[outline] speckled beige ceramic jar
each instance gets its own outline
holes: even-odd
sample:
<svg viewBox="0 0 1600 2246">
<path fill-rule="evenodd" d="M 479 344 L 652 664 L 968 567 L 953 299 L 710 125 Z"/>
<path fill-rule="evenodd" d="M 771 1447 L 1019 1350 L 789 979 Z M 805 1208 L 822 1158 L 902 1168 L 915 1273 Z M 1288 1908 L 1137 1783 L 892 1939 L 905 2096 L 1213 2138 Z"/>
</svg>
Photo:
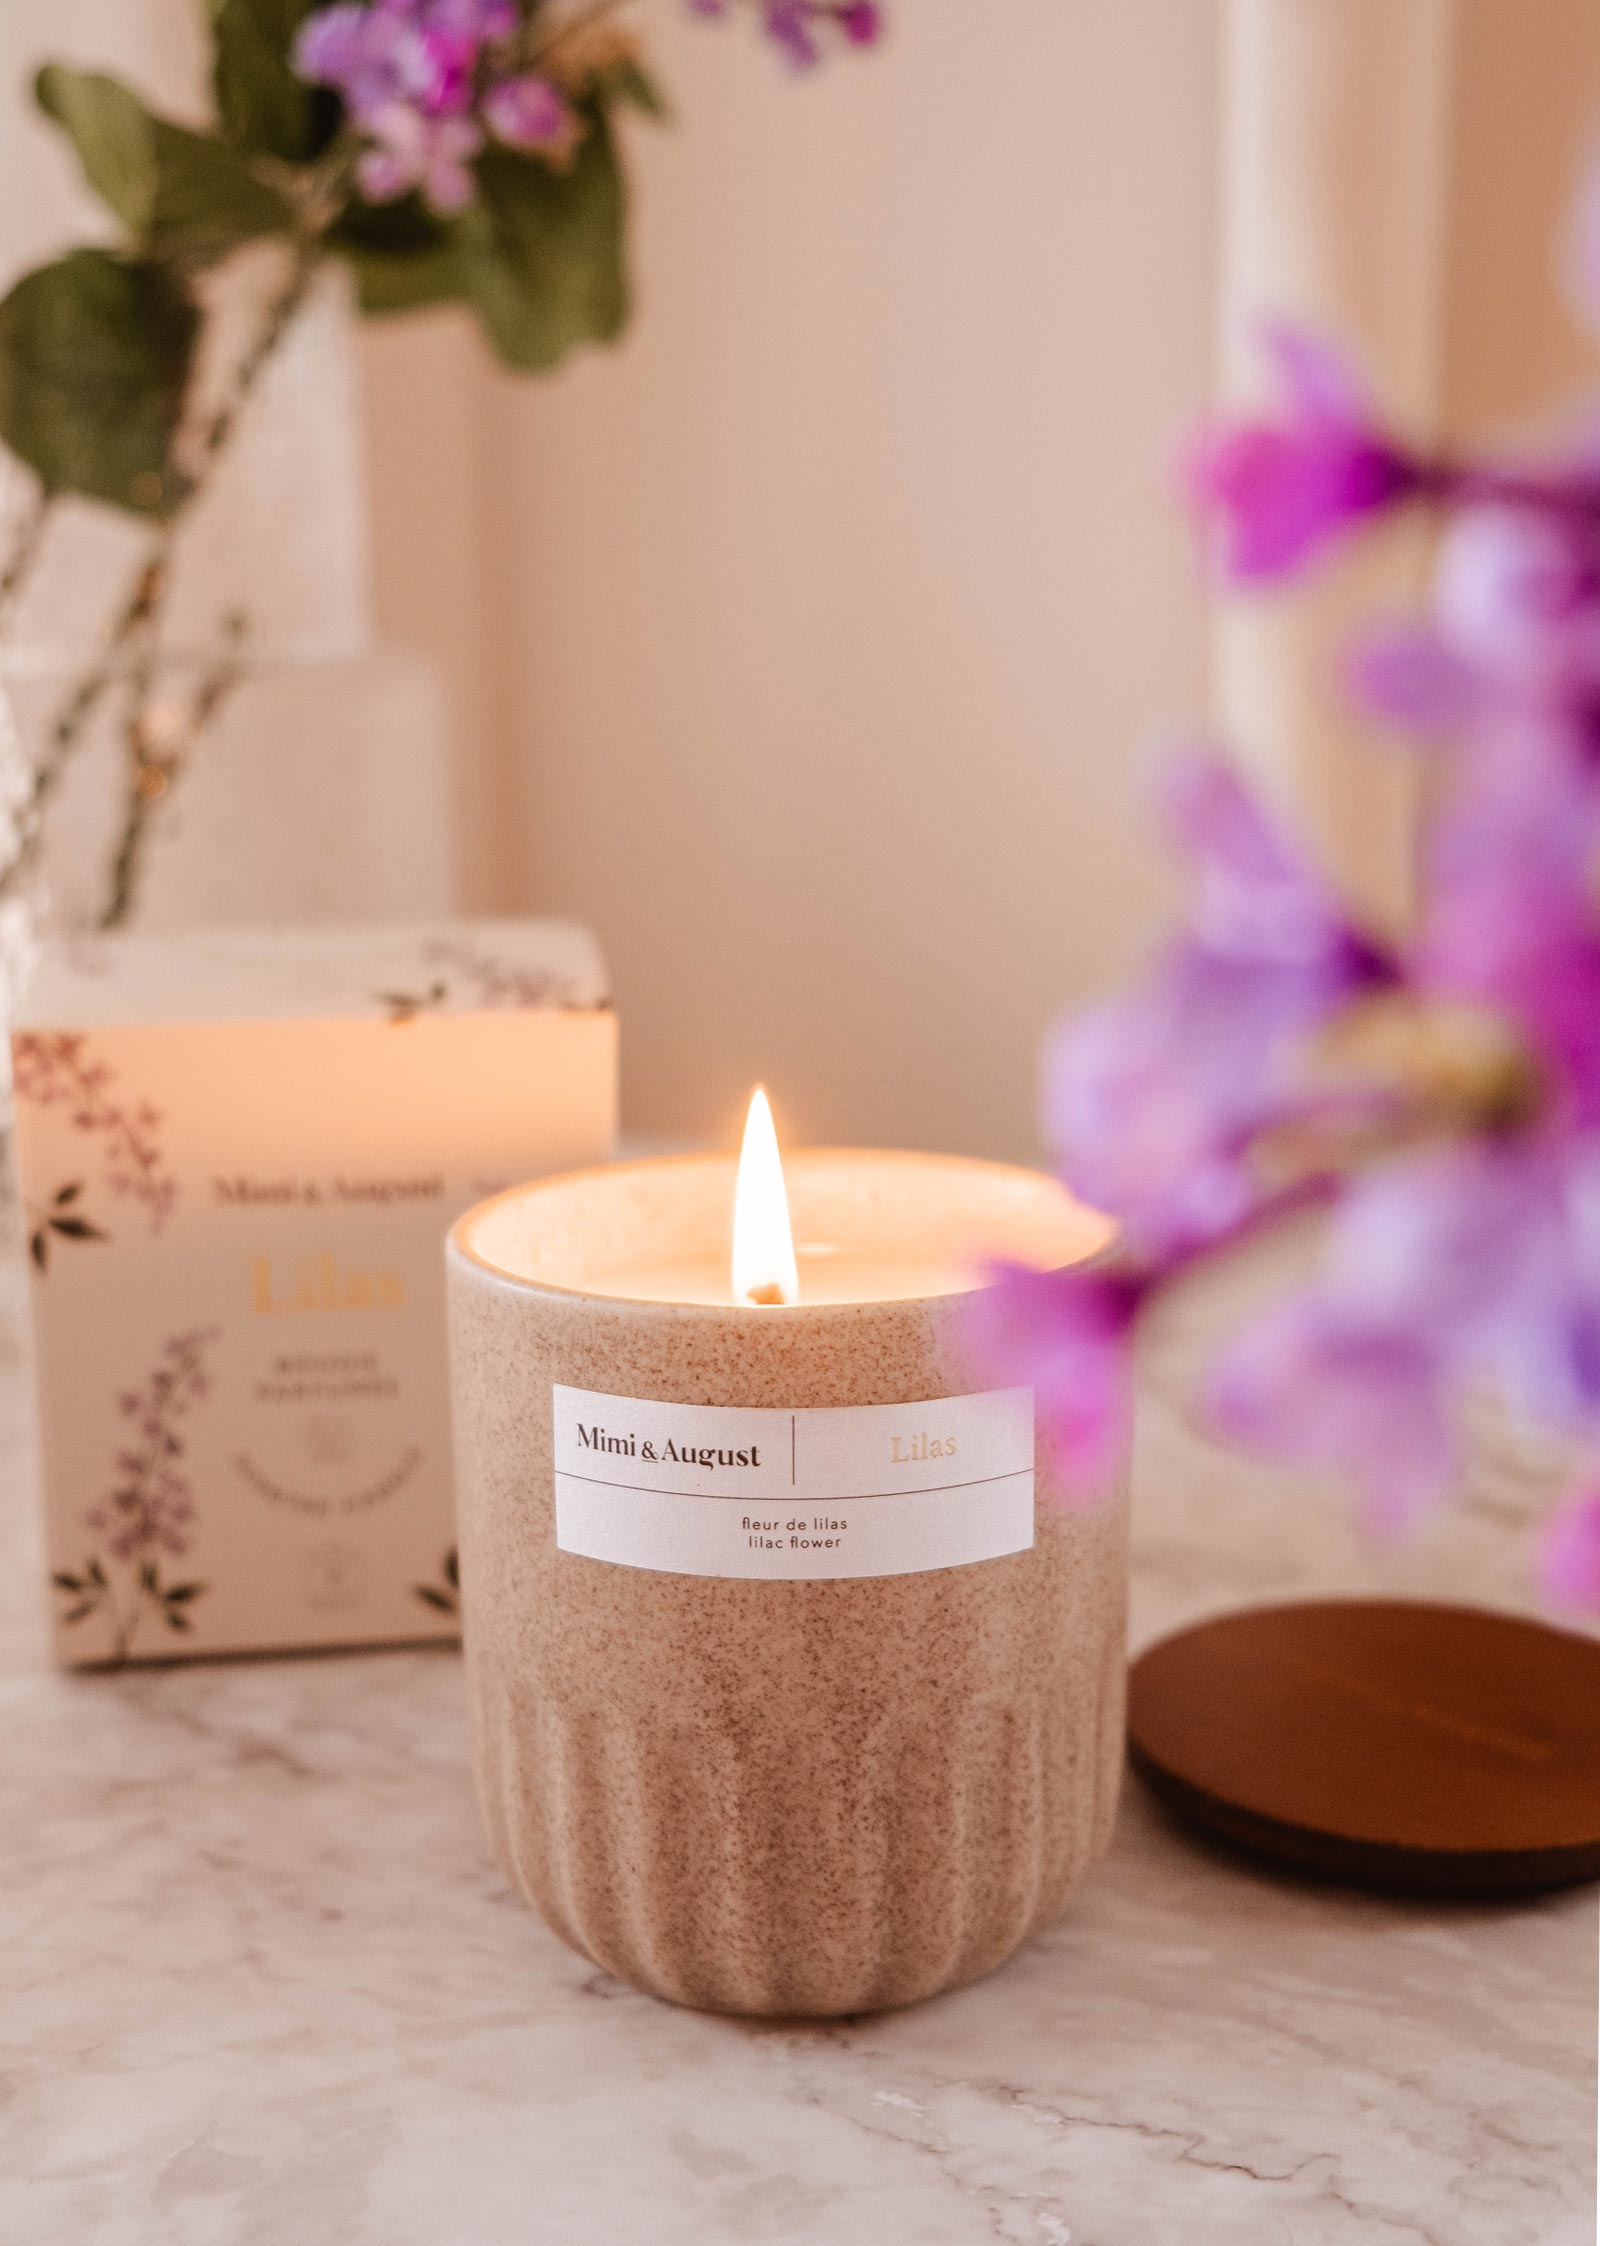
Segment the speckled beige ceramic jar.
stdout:
<svg viewBox="0 0 1600 2246">
<path fill-rule="evenodd" d="M 957 1342 L 958 1296 L 764 1310 L 633 1301 L 594 1291 L 648 1239 L 664 1256 L 726 1234 L 732 1166 L 696 1160 L 623 1166 L 517 1190 L 463 1217 L 450 1241 L 451 1306 L 466 1637 L 481 1805 L 503 1866 L 560 1937 L 598 1965 L 659 1996 L 704 2009 L 760 2015 L 837 2015 L 903 2005 L 981 1976 L 1053 1919 L 1110 1836 L 1122 1757 L 1126 1555 L 1122 1501 L 1087 1509 L 1055 1503 L 1041 1453 L 1033 1548 L 971 1564 L 852 1580 L 744 1581 L 644 1570 L 558 1549 L 552 1488 L 552 1390 L 557 1384 L 613 1397 L 781 1410 L 920 1402 L 970 1391 Z M 1105 1226 L 1032 1173 L 932 1158 L 822 1154 L 788 1164 L 796 1236 L 962 1257 L 977 1246 L 1062 1264 L 1102 1248 Z"/>
</svg>

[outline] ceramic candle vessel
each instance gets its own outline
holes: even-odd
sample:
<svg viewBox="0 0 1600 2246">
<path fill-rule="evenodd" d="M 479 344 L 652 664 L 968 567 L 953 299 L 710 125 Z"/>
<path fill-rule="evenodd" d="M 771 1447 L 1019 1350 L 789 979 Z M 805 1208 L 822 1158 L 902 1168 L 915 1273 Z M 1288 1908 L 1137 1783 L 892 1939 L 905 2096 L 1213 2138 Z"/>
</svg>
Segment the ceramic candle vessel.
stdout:
<svg viewBox="0 0 1600 2246">
<path fill-rule="evenodd" d="M 975 1397 L 959 1343 L 959 1293 L 775 1307 L 629 1299 L 628 1270 L 692 1260 L 727 1233 L 732 1164 L 694 1159 L 619 1167 L 533 1185 L 479 1206 L 455 1227 L 449 1252 L 465 1631 L 480 1798 L 494 1847 L 514 1883 L 574 1950 L 646 1991 L 700 2009 L 773 2016 L 832 2016 L 903 2005 L 982 1975 L 1051 1921 L 1110 1836 L 1122 1759 L 1126 1554 L 1123 1499 L 1063 1504 L 1034 1445 L 1028 1392 Z M 1032 1173 L 919 1156 L 815 1154 L 788 1165 L 797 1241 L 895 1267 L 961 1264 L 977 1248 L 1060 1265 L 1101 1251 L 1109 1227 Z"/>
</svg>

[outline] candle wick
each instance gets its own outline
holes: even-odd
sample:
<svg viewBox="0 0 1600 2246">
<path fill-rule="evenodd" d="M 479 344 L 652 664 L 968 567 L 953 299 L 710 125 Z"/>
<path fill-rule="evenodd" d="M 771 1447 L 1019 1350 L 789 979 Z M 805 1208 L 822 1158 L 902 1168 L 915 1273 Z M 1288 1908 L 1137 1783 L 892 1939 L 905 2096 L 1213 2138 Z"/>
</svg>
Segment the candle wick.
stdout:
<svg viewBox="0 0 1600 2246">
<path fill-rule="evenodd" d="M 780 1285 L 775 1282 L 769 1282 L 746 1291 L 745 1300 L 751 1304 L 764 1306 L 784 1304 L 784 1296 Z"/>
</svg>

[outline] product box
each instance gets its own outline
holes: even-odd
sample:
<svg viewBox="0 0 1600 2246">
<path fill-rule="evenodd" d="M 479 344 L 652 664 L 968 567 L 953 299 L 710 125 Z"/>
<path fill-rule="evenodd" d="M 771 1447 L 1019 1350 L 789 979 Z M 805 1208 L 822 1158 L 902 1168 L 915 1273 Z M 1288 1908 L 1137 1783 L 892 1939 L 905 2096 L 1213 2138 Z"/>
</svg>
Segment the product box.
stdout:
<svg viewBox="0 0 1600 2246">
<path fill-rule="evenodd" d="M 618 1039 L 597 948 L 581 929 L 507 921 L 398 930 L 229 932 L 82 941 L 46 954 L 20 1007 L 13 1039 L 18 1170 L 28 1248 L 48 1546 L 59 1658 L 72 1664 L 454 1636 L 456 1599 L 443 1288 L 443 1237 L 464 1206 L 521 1178 L 605 1159 L 614 1147 Z"/>
</svg>

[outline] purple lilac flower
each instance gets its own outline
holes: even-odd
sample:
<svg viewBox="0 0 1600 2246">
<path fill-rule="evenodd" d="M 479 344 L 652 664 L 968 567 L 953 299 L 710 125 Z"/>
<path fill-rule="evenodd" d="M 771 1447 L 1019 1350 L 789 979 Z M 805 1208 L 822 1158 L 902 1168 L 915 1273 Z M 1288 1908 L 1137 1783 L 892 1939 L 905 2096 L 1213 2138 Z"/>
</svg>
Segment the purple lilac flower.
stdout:
<svg viewBox="0 0 1600 2246">
<path fill-rule="evenodd" d="M 882 36 L 883 22 L 881 9 L 871 0 L 848 0 L 848 4 L 841 6 L 836 12 L 836 20 L 848 43 L 860 46 L 869 46 L 877 43 Z"/>
<path fill-rule="evenodd" d="M 515 32 L 520 18 L 514 0 L 370 0 L 370 5 L 343 0 L 306 18 L 294 48 L 294 67 L 303 78 L 338 90 L 355 122 L 364 127 L 399 103 L 415 107 L 430 117 L 464 117 L 472 108 L 479 62 L 485 50 Z"/>
<path fill-rule="evenodd" d="M 1435 614 L 1444 643 L 1508 691 L 1521 691 L 1540 704 L 1561 704 L 1572 694 L 1591 695 L 1600 687 L 1600 525 L 1581 508 L 1583 478 L 1574 478 L 1570 488 L 1576 504 L 1570 514 L 1502 504 L 1469 508 L 1456 519 L 1443 543 L 1435 584 Z M 1592 477 L 1588 479 L 1591 499 L 1600 495 Z"/>
<path fill-rule="evenodd" d="M 803 69 L 814 66 L 820 59 L 821 51 L 814 23 L 814 12 L 805 0 L 764 0 L 765 32 L 792 66 Z"/>
<path fill-rule="evenodd" d="M 1357 1315 L 1342 1317 L 1336 1305 L 1313 1293 L 1280 1307 L 1234 1344 L 1215 1371 L 1210 1394 L 1211 1417 L 1218 1430 L 1292 1465 L 1339 1472 L 1363 1488 L 1370 1525 L 1384 1531 L 1402 1530 L 1446 1495 L 1455 1467 L 1455 1446 L 1441 1398 L 1443 1366 L 1428 1334 Z"/>
<path fill-rule="evenodd" d="M 515 0 L 371 0 L 370 6 L 342 2 L 308 17 L 295 48 L 295 66 L 305 78 L 334 87 L 372 144 L 357 162 L 357 183 L 367 200 L 385 203 L 414 190 L 441 216 L 462 210 L 475 195 L 474 163 L 489 134 L 507 146 L 563 162 L 581 135 L 581 121 L 560 88 L 544 75 L 527 71 L 485 79 L 497 62 L 496 48 L 518 29 L 522 16 Z"/>
<path fill-rule="evenodd" d="M 374 143 L 357 161 L 357 179 L 363 195 L 372 202 L 392 201 L 416 188 L 431 208 L 443 216 L 459 212 L 473 199 L 475 184 L 470 165 L 483 146 L 483 130 L 469 117 L 431 116 L 399 102 L 374 114 L 366 121 Z"/>
<path fill-rule="evenodd" d="M 1223 1354 L 1214 1376 L 1210 1400 L 1218 1429 L 1292 1464 L 1340 1471 L 1363 1487 L 1374 1527 L 1404 1530 L 1448 1493 L 1457 1468 L 1451 1401 L 1474 1376 L 1498 1377 L 1503 1390 L 1525 1389 L 1528 1369 L 1548 1363 L 1549 1319 L 1565 1293 L 1559 1158 L 1541 1138 L 1449 1148 L 1386 1164 L 1351 1186 L 1334 1220 L 1325 1268 L 1318 1282 L 1265 1315 Z"/>
<path fill-rule="evenodd" d="M 1033 1379 L 1047 1420 L 1102 1473 L 1126 1425 L 1127 1369 L 1135 1321 L 1172 1281 L 1313 1198 L 1331 1210 L 1318 1277 L 1249 1327 L 1217 1363 L 1209 1392 L 1217 1426 L 1293 1465 L 1353 1475 L 1376 1525 L 1403 1528 L 1441 1498 L 1457 1470 L 1455 1418 L 1463 1397 L 1487 1390 L 1587 1447 L 1589 1471 L 1551 1530 L 1542 1568 L 1550 1595 L 1600 1611 L 1600 445 L 1592 432 L 1543 463 L 1412 458 L 1387 437 L 1335 356 L 1282 330 L 1273 345 L 1285 398 L 1277 417 L 1221 422 L 1190 462 L 1193 495 L 1218 522 L 1229 572 L 1245 582 L 1282 577 L 1389 507 L 1426 496 L 1446 518 L 1428 617 L 1369 636 L 1354 666 L 1361 701 L 1428 740 L 1435 751 L 1414 933 L 1392 949 L 1369 944 L 1235 778 L 1213 762 L 1185 767 L 1168 810 L 1195 874 L 1188 918 L 1143 984 L 1064 1031 L 1047 1066 L 1048 1117 L 1068 1183 L 1122 1220 L 1121 1262 L 1091 1273 L 1005 1274 L 972 1319 L 988 1377 Z M 1595 174 L 1577 247 L 1583 308 L 1600 327 L 1600 170 Z M 1372 1090 L 1330 1092 L 1323 1062 L 1349 1027 L 1344 1053 L 1373 1057 Z"/>
<path fill-rule="evenodd" d="M 1566 1131 L 1600 1128 L 1600 931 L 1591 886 L 1597 820 L 1587 775 L 1529 730 L 1520 759 L 1493 767 L 1445 805 L 1434 819 L 1425 854 L 1423 920 L 1413 955 L 1412 976 L 1421 995 L 1479 1004 L 1509 1019 L 1543 1071 L 1553 1122 Z"/>
<path fill-rule="evenodd" d="M 480 47 L 510 38 L 519 28 L 520 16 L 516 0 L 420 0 L 421 10 L 431 28 L 446 36 L 470 40 Z"/>
<path fill-rule="evenodd" d="M 1267 818 L 1233 769 L 1203 753 L 1183 760 L 1168 777 L 1164 809 L 1194 877 L 1188 924 L 1141 986 L 1069 1023 L 1046 1057 L 1046 1127 L 1066 1182 L 1083 1198 L 1120 1219 L 1132 1248 L 1143 1254 L 1171 1252 L 1229 1230 L 1246 1216 L 1259 1190 L 1250 1168 L 1254 1139 L 1270 1122 L 1289 1122 L 1306 1106 L 1299 1070 L 1307 1038 L 1346 1000 L 1389 976 L 1388 962 L 1347 920 L 1325 882 Z"/>
<path fill-rule="evenodd" d="M 1015 1264 L 994 1268 L 990 1285 L 966 1298 L 966 1340 L 978 1377 L 1033 1386 L 1041 1429 L 1067 1488 L 1086 1496 L 1102 1492 L 1122 1468 L 1131 1424 L 1132 1392 L 1130 1342 L 1142 1295 L 1138 1281 L 1119 1272 L 1039 1271 Z"/>
<path fill-rule="evenodd" d="M 1356 649 L 1352 680 L 1358 700 L 1371 712 L 1422 736 L 1463 736 L 1463 745 L 1521 760 L 1532 728 L 1540 725 L 1600 774 L 1600 521 L 1581 504 L 1586 480 L 1594 503 L 1600 503 L 1600 485 L 1584 470 L 1551 490 L 1548 509 L 1502 501 L 1472 506 L 1455 521 L 1442 544 L 1431 618 L 1424 623 L 1388 626 L 1370 634 Z"/>
<path fill-rule="evenodd" d="M 883 29 L 882 11 L 875 0 L 756 0 L 764 31 L 794 68 L 810 69 L 822 59 L 824 34 L 834 32 L 848 45 L 866 47 L 878 43 Z M 733 14 L 733 0 L 684 0 L 690 12 L 706 20 L 722 20 Z"/>
<path fill-rule="evenodd" d="M 1031 1379 L 1076 1481 L 1104 1479 L 1124 1434 L 1131 1331 L 1141 1305 L 1161 1284 L 1277 1206 L 1251 1169 L 1263 1132 L 1294 1116 L 1316 1116 L 1323 1096 L 1305 1078 L 1307 1035 L 1408 967 L 1417 997 L 1483 1003 L 1514 1023 L 1547 1079 L 1538 1114 L 1484 1139 L 1391 1160 L 1343 1186 L 1322 1278 L 1251 1328 L 1220 1361 L 1210 1397 L 1217 1427 L 1294 1465 L 1339 1470 L 1360 1482 L 1375 1526 L 1403 1529 L 1446 1494 L 1456 1467 L 1452 1405 L 1464 1385 L 1492 1382 L 1516 1407 L 1600 1436 L 1600 936 L 1587 884 L 1596 824 L 1574 764 L 1556 762 L 1569 796 L 1531 762 L 1506 770 L 1499 791 L 1467 796 L 1437 823 L 1429 866 L 1429 911 L 1414 954 L 1402 963 L 1369 946 L 1227 768 L 1199 758 L 1182 767 L 1169 796 L 1169 817 L 1194 862 L 1188 929 L 1145 987 L 1067 1029 L 1050 1068 L 1051 1114 L 1068 1183 L 1123 1219 L 1127 1268 L 1094 1274 L 1005 1273 L 971 1318 L 986 1373 Z"/>
<path fill-rule="evenodd" d="M 1600 1613 L 1600 1488 L 1590 1487 L 1561 1507 L 1547 1534 L 1542 1555 L 1541 1580 L 1546 1594 L 1553 1604 Z"/>
<path fill-rule="evenodd" d="M 483 119 L 491 133 L 506 145 L 525 150 L 538 150 L 561 159 L 570 154 L 582 132 L 581 122 L 560 89 L 546 78 L 530 73 L 500 81 L 488 89 L 482 104 Z"/>
<path fill-rule="evenodd" d="M 1371 715 L 1420 737 L 1443 739 L 1485 717 L 1489 703 L 1488 682 L 1471 661 L 1462 656 L 1435 625 L 1400 622 L 1371 627 L 1357 639 L 1346 666 L 1352 698 Z"/>
<path fill-rule="evenodd" d="M 1515 1407 L 1583 1435 L 1600 1436 L 1600 933 L 1589 889 L 1596 820 L 1571 760 L 1544 772 L 1531 758 L 1452 804 L 1434 828 L 1427 918 L 1409 965 L 1417 997 L 1480 1002 L 1513 1023 L 1544 1073 L 1544 1101 L 1520 1126 L 1383 1164 L 1344 1184 L 1320 1281 L 1259 1321 L 1220 1360 L 1210 1396 L 1218 1429 L 1296 1465 L 1342 1471 L 1363 1486 L 1374 1525 L 1403 1529 L 1447 1493 L 1456 1467 L 1451 1408 L 1464 1387 L 1492 1383 Z M 1142 1299 L 1207 1246 L 1238 1236 L 1253 1208 L 1246 1163 L 1263 1125 L 1296 1108 L 1296 1049 L 1280 1052 L 1281 1076 L 1267 1065 L 1282 1026 L 1320 1022 L 1395 968 L 1367 953 L 1314 881 L 1299 877 L 1236 780 L 1199 768 L 1187 777 L 1178 812 L 1200 868 L 1188 939 L 1153 987 L 1068 1031 L 1053 1090 L 1065 1095 L 1067 1180 L 1125 1217 Z M 1064 1416 L 1076 1387 L 1102 1436 L 1111 1424 L 1102 1406 L 1131 1335 L 1077 1297 L 1085 1282 L 1069 1273 L 1002 1300 L 993 1312 L 996 1358 L 1023 1368 L 1030 1344 L 1043 1365 L 1029 1377 L 1057 1387 L 1047 1418 Z M 1086 1372 L 1082 1325 L 1103 1351 Z"/>
<path fill-rule="evenodd" d="M 1418 487 L 1418 468 L 1381 430 L 1342 358 L 1318 339 L 1281 324 L 1268 330 L 1265 340 L 1283 392 L 1284 410 L 1276 418 L 1223 417 L 1204 430 L 1189 452 L 1184 479 L 1194 503 L 1217 524 L 1222 565 L 1241 584 L 1283 578 L 1364 520 L 1411 496 Z"/>
<path fill-rule="evenodd" d="M 336 89 L 354 121 L 363 126 L 398 105 L 430 102 L 437 89 L 437 61 L 413 9 L 402 0 L 374 0 L 373 6 L 343 0 L 308 17 L 299 31 L 293 54 L 294 69 L 304 80 Z"/>
<path fill-rule="evenodd" d="M 429 26 L 422 35 L 429 62 L 430 82 L 421 106 L 423 114 L 430 119 L 461 119 L 472 110 L 479 50 L 476 40 Z"/>
</svg>

